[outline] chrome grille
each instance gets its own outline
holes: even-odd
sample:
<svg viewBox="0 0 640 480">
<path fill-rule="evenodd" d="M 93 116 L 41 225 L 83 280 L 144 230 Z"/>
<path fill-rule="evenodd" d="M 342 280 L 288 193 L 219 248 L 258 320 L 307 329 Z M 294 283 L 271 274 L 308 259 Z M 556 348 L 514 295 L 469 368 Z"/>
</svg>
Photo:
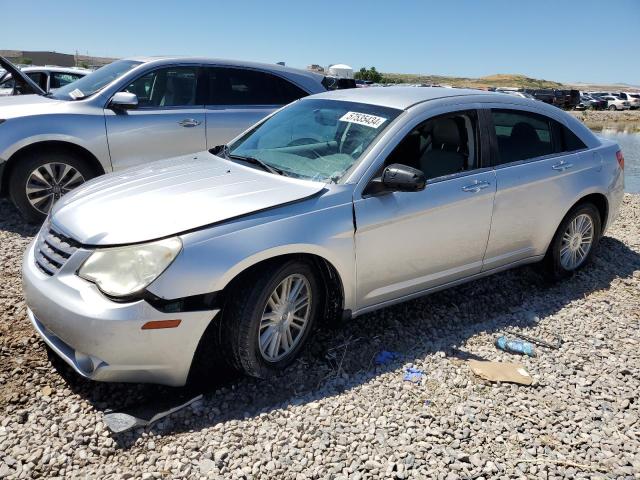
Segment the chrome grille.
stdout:
<svg viewBox="0 0 640 480">
<path fill-rule="evenodd" d="M 43 229 L 38 239 L 35 254 L 35 260 L 36 264 L 41 271 L 50 276 L 57 273 L 71 256 L 79 247 L 78 243 L 58 233 L 51 228 Z"/>
</svg>

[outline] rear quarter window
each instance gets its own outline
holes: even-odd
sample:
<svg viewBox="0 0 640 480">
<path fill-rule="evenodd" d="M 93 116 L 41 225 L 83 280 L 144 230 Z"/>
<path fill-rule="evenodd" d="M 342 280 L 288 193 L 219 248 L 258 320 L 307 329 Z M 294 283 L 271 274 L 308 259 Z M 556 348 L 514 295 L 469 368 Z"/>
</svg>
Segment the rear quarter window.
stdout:
<svg viewBox="0 0 640 480">
<path fill-rule="evenodd" d="M 556 122 L 557 126 L 556 130 L 559 134 L 560 140 L 559 148 L 561 152 L 570 152 L 585 149 L 587 148 L 586 144 L 573 132 L 567 127 Z"/>
</svg>

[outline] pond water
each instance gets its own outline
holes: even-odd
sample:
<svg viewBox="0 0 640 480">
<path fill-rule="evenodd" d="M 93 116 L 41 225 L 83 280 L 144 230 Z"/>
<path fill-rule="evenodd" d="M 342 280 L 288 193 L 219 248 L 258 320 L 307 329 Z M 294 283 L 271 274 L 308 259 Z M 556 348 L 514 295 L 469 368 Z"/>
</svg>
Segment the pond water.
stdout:
<svg viewBox="0 0 640 480">
<path fill-rule="evenodd" d="M 605 128 L 600 131 L 593 131 L 597 135 L 615 141 L 620 145 L 625 158 L 625 191 L 631 193 L 640 193 L 640 132 L 628 132 Z"/>
</svg>

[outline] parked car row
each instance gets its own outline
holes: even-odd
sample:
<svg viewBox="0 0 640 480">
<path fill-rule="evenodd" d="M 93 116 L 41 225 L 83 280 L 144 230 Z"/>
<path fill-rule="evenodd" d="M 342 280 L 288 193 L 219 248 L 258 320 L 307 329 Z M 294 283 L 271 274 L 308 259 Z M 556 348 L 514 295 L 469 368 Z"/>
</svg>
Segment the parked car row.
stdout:
<svg viewBox="0 0 640 480">
<path fill-rule="evenodd" d="M 598 110 L 618 110 L 635 109 L 640 108 L 640 93 L 634 92 L 581 92 L 577 90 L 549 89 L 528 89 L 506 88 L 496 88 L 495 91 L 506 94 L 518 96 L 527 96 L 565 110 L 585 110 L 589 109 Z"/>
<path fill-rule="evenodd" d="M 640 93 L 624 92 L 587 92 L 589 96 L 606 102 L 606 109 L 611 110 L 621 110 L 636 109 L 640 108 Z"/>
<path fill-rule="evenodd" d="M 275 65 L 207 59 L 166 57 L 162 58 L 135 58 L 116 61 L 54 91 L 47 91 L 26 72 L 1 59 L 2 66 L 15 81 L 14 92 L 37 94 L 7 97 L 0 102 L 0 192 L 9 195 L 24 217 L 32 221 L 42 221 L 58 198 L 93 177 L 154 160 L 208 149 L 226 142 L 282 106 L 307 95 L 351 86 L 316 73 Z"/>
</svg>

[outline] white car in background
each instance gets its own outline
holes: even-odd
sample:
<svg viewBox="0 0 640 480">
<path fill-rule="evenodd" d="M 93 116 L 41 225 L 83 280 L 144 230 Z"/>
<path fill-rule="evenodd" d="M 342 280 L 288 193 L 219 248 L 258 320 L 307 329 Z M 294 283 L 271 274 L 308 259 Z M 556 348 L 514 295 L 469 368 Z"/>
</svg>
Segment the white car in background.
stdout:
<svg viewBox="0 0 640 480">
<path fill-rule="evenodd" d="M 47 67 L 25 67 L 20 70 L 37 84 L 43 91 L 48 92 L 54 91 L 75 81 L 89 74 L 93 71 L 88 69 L 46 66 Z M 15 82 L 11 74 L 3 70 L 0 76 L 0 96 L 7 96 L 21 93 L 15 91 Z"/>
<path fill-rule="evenodd" d="M 600 98 L 607 101 L 607 110 L 626 110 L 631 109 L 630 102 L 624 100 L 619 97 L 611 95 L 600 96 Z"/>
<path fill-rule="evenodd" d="M 628 101 L 631 109 L 639 109 L 640 107 L 640 92 L 620 92 L 618 96 L 622 99 Z"/>
</svg>

